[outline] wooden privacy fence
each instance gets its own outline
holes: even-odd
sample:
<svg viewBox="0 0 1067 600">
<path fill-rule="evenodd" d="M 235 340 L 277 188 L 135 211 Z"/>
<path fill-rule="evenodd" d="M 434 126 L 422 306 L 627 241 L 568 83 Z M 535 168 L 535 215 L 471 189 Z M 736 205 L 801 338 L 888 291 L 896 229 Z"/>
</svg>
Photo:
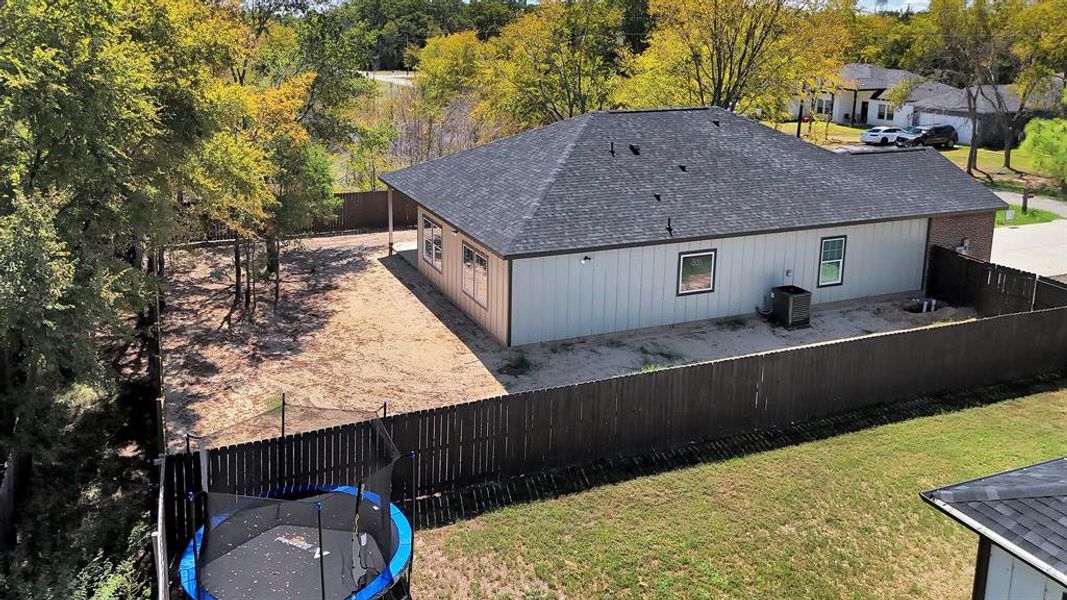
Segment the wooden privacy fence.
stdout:
<svg viewBox="0 0 1067 600">
<path fill-rule="evenodd" d="M 606 458 L 642 455 L 676 448 L 692 443 L 791 424 L 795 422 L 922 395 L 995 384 L 1067 367 L 1067 307 L 856 338 L 516 394 L 391 416 L 383 422 L 402 451 L 415 451 L 415 461 L 401 460 L 394 476 L 395 497 L 421 496 L 475 484 L 586 464 Z M 209 490 L 254 495 L 285 485 L 359 481 L 373 433 L 368 425 L 357 423 L 285 437 L 212 449 L 205 453 Z M 203 518 L 186 501 L 188 491 L 199 489 L 201 466 L 196 454 L 167 456 L 164 498 L 170 547 L 186 541 Z"/>
<path fill-rule="evenodd" d="M 927 289 L 928 295 L 959 306 L 974 306 L 978 315 L 983 317 L 1067 306 L 1067 285 L 1035 274 L 966 257 L 951 250 L 935 246 L 931 248 L 931 260 Z"/>
<path fill-rule="evenodd" d="M 342 200 L 333 219 L 314 223 L 309 233 L 315 234 L 388 229 L 388 193 L 384 191 L 371 191 L 369 192 L 345 192 L 336 194 Z M 393 213 L 394 229 L 415 228 L 417 222 L 417 207 L 411 199 L 401 193 L 394 193 Z"/>
<path fill-rule="evenodd" d="M 335 233 L 345 233 L 384 230 L 388 228 L 388 193 L 384 191 L 371 191 L 367 192 L 342 192 L 336 194 L 341 201 L 333 216 L 327 219 L 317 221 L 307 230 L 297 235 L 325 235 Z M 394 229 L 413 229 L 417 223 L 417 206 L 410 198 L 400 193 L 394 193 L 393 210 Z M 214 224 L 208 226 L 207 232 L 187 242 L 200 242 L 232 240 L 234 236 L 233 232 L 222 226 Z"/>
</svg>

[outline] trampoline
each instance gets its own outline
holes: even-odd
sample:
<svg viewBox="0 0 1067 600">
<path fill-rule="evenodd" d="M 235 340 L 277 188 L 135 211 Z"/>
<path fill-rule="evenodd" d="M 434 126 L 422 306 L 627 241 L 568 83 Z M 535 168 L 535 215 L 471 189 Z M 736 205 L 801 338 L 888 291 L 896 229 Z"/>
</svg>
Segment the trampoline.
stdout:
<svg viewBox="0 0 1067 600">
<path fill-rule="evenodd" d="M 359 484 L 307 484 L 284 487 L 255 496 L 200 491 L 189 498 L 203 517 L 204 525 L 194 532 L 178 564 L 182 589 L 193 600 L 365 600 L 405 597 L 412 553 L 412 531 L 409 521 L 391 499 L 392 469 L 399 455 L 379 422 L 374 422 L 380 444 L 376 458 L 367 457 L 352 478 L 359 478 Z"/>
<path fill-rule="evenodd" d="M 411 556 L 412 532 L 408 520 L 395 504 L 383 506 L 379 495 L 366 489 L 360 499 L 358 487 L 340 485 L 313 485 L 287 488 L 259 497 L 210 498 L 209 505 L 224 509 L 212 515 L 206 541 L 204 527 L 197 530 L 180 560 L 181 585 L 190 598 L 198 600 L 276 599 L 311 600 L 369 600 L 382 597 L 406 576 Z M 353 526 L 356 510 L 360 515 L 358 532 Z M 318 519 L 322 516 L 322 541 L 320 547 Z M 389 529 L 381 532 L 377 524 L 382 524 Z"/>
</svg>

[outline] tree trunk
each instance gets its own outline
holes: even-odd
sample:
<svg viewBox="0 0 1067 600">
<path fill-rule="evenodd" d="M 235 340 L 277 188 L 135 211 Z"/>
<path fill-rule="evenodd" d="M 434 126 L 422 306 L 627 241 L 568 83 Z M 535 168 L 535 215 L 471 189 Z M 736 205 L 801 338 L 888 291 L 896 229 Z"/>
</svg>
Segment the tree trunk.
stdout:
<svg viewBox="0 0 1067 600">
<path fill-rule="evenodd" d="M 271 275 L 275 274 L 279 268 L 279 245 L 280 243 L 276 236 L 267 236 L 265 240 L 266 264 L 266 272 Z"/>
<path fill-rule="evenodd" d="M 16 509 L 20 499 L 24 493 L 32 464 L 32 455 L 24 450 L 19 450 L 17 446 L 7 458 L 6 468 L 3 474 L 3 480 L 0 484 L 0 556 L 14 550 L 17 540 L 16 518 L 17 519 Z"/>
<path fill-rule="evenodd" d="M 1004 158 L 1003 165 L 1007 170 L 1012 170 L 1011 161 L 1012 152 L 1015 142 L 1015 134 L 1014 127 L 1007 125 L 1004 129 Z"/>
<path fill-rule="evenodd" d="M 274 274 L 274 289 L 273 293 L 274 305 L 275 310 L 277 310 L 280 294 L 280 244 L 276 239 L 274 242 L 275 245 L 273 250 L 277 264 L 273 274 Z"/>
<path fill-rule="evenodd" d="M 163 393 L 161 343 L 159 332 L 159 309 L 160 305 L 159 296 L 161 291 L 157 290 L 156 297 L 150 302 L 146 310 L 142 312 L 141 325 L 139 335 L 148 360 L 148 374 L 155 397 L 162 397 Z M 157 260 L 158 253 L 152 252 L 148 254 L 147 269 L 148 274 L 154 274 L 158 271 Z"/>
<path fill-rule="evenodd" d="M 165 277 L 166 251 L 164 247 L 160 247 L 157 252 L 156 265 L 156 270 L 155 274 L 159 280 L 161 287 Z M 159 298 L 159 307 L 160 311 L 164 310 L 166 306 L 166 298 L 162 289 Z"/>
<path fill-rule="evenodd" d="M 235 235 L 233 250 L 233 260 L 235 277 L 234 296 L 234 306 L 239 305 L 242 294 L 242 272 L 241 249 L 241 241 L 240 237 Z"/>
<path fill-rule="evenodd" d="M 250 308 L 251 302 L 251 292 L 252 268 L 250 256 L 250 244 L 246 243 L 245 246 L 245 272 L 246 274 L 245 287 L 244 306 L 246 310 Z"/>
</svg>

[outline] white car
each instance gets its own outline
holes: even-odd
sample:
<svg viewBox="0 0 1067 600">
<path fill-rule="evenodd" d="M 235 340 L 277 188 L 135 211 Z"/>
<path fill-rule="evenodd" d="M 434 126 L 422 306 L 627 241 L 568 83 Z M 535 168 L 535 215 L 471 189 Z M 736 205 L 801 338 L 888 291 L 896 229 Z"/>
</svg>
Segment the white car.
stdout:
<svg viewBox="0 0 1067 600">
<path fill-rule="evenodd" d="M 879 126 L 863 131 L 860 136 L 860 140 L 864 143 L 869 144 L 887 145 L 895 142 L 898 135 L 905 131 L 901 128 L 897 127 Z"/>
</svg>

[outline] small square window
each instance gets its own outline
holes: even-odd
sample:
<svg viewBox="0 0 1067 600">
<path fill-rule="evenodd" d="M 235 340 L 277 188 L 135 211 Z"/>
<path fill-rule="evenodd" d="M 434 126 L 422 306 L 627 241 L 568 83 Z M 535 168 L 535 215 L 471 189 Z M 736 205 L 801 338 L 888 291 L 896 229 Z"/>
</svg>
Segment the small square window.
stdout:
<svg viewBox="0 0 1067 600">
<path fill-rule="evenodd" d="M 679 257 L 677 294 L 682 295 L 714 291 L 714 285 L 716 261 L 716 250 L 706 250 L 704 251 L 681 253 Z"/>
</svg>

